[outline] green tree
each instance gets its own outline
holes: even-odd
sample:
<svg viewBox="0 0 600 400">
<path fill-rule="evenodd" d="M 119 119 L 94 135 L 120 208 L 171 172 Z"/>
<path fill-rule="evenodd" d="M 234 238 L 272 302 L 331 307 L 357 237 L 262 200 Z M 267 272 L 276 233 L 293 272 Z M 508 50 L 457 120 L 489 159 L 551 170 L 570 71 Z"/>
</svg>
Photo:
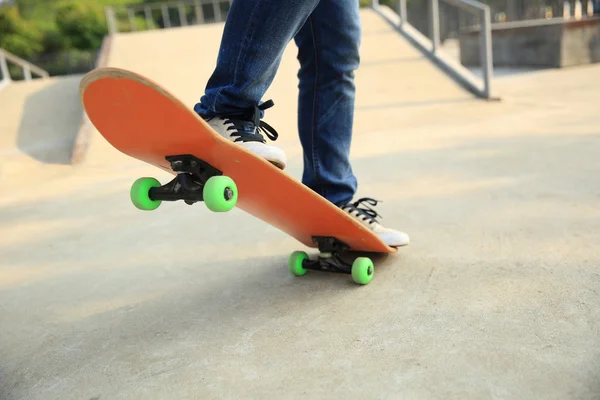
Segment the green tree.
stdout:
<svg viewBox="0 0 600 400">
<path fill-rule="evenodd" d="M 56 10 L 56 25 L 59 31 L 63 36 L 65 41 L 70 47 L 83 50 L 99 48 L 107 31 L 103 10 L 103 7 L 92 1 L 66 1 L 58 4 Z"/>
<path fill-rule="evenodd" d="M 33 23 L 24 20 L 21 16 L 17 7 L 6 7 L 0 7 L 0 47 L 21 57 L 29 57 L 41 51 L 42 47 L 41 40 L 43 36 Z"/>
</svg>

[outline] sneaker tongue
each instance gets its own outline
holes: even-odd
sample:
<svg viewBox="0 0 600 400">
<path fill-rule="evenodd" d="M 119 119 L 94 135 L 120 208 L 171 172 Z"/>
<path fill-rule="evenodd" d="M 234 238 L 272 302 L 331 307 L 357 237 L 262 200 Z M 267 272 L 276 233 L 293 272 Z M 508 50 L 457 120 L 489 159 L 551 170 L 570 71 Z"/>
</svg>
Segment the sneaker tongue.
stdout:
<svg viewBox="0 0 600 400">
<path fill-rule="evenodd" d="M 249 134 L 254 134 L 255 132 L 254 126 L 252 123 L 248 122 L 244 122 L 239 125 L 239 131 L 242 132 Z"/>
</svg>

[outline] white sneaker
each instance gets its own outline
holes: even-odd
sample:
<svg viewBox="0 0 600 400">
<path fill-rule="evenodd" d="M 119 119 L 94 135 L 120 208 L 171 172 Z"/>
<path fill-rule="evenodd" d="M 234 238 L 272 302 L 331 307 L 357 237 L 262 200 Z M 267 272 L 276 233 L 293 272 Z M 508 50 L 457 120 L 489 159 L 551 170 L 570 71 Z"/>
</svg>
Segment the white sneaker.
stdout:
<svg viewBox="0 0 600 400">
<path fill-rule="evenodd" d="M 260 111 L 273 105 L 271 101 L 264 104 L 271 104 L 266 106 L 257 107 L 253 116 L 241 115 L 230 116 L 230 115 L 203 117 L 206 122 L 217 132 L 225 138 L 234 142 L 253 152 L 259 156 L 264 158 L 282 170 L 287 166 L 287 158 L 284 151 L 274 146 L 267 144 L 261 132 L 265 134 L 269 139 L 275 141 L 278 137 L 278 133 L 269 125 L 265 122 L 260 120 Z"/>
<path fill-rule="evenodd" d="M 376 219 L 377 217 L 381 217 L 377 212 L 370 207 L 362 204 L 366 203 L 372 206 L 377 205 L 378 201 L 370 198 L 362 198 L 352 203 L 349 203 L 340 207 L 350 215 L 354 217 L 365 226 L 370 229 L 381 238 L 384 243 L 391 247 L 398 247 L 408 245 L 410 241 L 409 234 L 388 228 L 383 227 Z"/>
</svg>

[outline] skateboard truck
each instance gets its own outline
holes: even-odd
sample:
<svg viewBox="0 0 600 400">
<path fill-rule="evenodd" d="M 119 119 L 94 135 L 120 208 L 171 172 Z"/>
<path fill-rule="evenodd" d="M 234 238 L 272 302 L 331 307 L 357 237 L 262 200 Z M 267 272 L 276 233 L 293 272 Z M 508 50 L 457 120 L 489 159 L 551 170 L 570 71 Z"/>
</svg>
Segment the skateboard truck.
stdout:
<svg viewBox="0 0 600 400">
<path fill-rule="evenodd" d="M 174 172 L 183 173 L 188 173 L 196 177 L 203 182 L 206 182 L 210 177 L 223 175 L 221 171 L 213 167 L 209 164 L 192 155 L 186 155 L 168 156 L 164 158 L 169 161 Z"/>
<path fill-rule="evenodd" d="M 203 200 L 203 189 L 206 182 L 213 176 L 221 176 L 222 172 L 201 160 L 191 155 L 180 155 L 178 156 L 166 156 L 166 160 L 170 162 L 172 170 L 178 173 L 176 177 L 171 181 L 163 186 L 151 188 L 149 194 L 151 199 L 163 201 L 172 201 L 183 200 L 186 204 L 190 205 Z M 228 193 L 224 193 L 226 197 L 233 197 L 230 189 Z"/>
<path fill-rule="evenodd" d="M 178 174 L 169 183 L 162 185 L 154 178 L 139 178 L 132 186 L 130 194 L 133 204 L 138 208 L 144 210 L 154 210 L 164 201 L 174 201 L 183 200 L 186 204 L 190 205 L 203 200 L 209 209 L 216 212 L 230 211 L 235 206 L 238 196 L 237 187 L 232 179 L 223 175 L 221 171 L 192 155 L 181 155 L 167 156 L 166 160 L 170 163 L 172 170 Z"/>
<path fill-rule="evenodd" d="M 304 275 L 308 270 L 312 270 L 339 273 L 350 274 L 355 282 L 363 285 L 368 283 L 372 280 L 374 272 L 373 262 L 368 257 L 359 257 L 352 263 L 345 260 L 342 256 L 343 253 L 349 250 L 349 246 L 334 237 L 323 237 L 317 236 L 312 238 L 314 243 L 318 245 L 319 254 L 316 259 L 309 259 L 307 253 L 298 251 L 291 254 L 288 263 L 289 270 L 293 275 L 300 276 Z"/>
</svg>

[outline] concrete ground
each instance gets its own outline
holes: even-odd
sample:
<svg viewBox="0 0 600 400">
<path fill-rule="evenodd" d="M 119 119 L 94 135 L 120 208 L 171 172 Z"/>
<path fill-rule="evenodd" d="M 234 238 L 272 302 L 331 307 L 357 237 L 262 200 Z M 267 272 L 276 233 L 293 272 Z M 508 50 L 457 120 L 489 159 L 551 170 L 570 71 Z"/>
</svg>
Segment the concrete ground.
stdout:
<svg viewBox="0 0 600 400">
<path fill-rule="evenodd" d="M 0 208 L 0 399 L 241 399 L 345 398 L 350 399 L 594 399 L 600 397 L 600 191 L 598 184 L 600 165 L 598 66 L 512 75 L 496 81 L 501 102 L 485 102 L 472 97 L 433 66 L 370 11 L 364 11 L 363 65 L 357 74 L 358 98 L 352 157 L 361 195 L 379 198 L 383 223 L 409 232 L 413 242 L 397 254 L 377 260 L 375 280 L 360 288 L 346 276 L 313 272 L 299 279 L 288 275 L 286 264 L 290 252 L 303 248 L 296 241 L 237 209 L 225 215 L 209 213 L 205 207 L 167 203 L 153 213 L 140 212 L 128 202 L 129 184 L 147 174 L 166 180 L 168 175 L 123 156 L 95 135 L 84 164 L 74 167 L 47 160 L 18 145 L 52 123 L 53 143 L 65 143 L 79 121 L 75 116 L 64 117 L 77 107 L 77 88 L 68 78 L 46 103 L 50 107 L 60 99 L 65 108 L 44 119 L 32 104 L 39 92 L 15 85 L 0 94 L 0 109 L 2 157 Z M 108 65 L 132 69 L 157 80 L 193 107 L 213 66 L 222 24 L 116 36 L 112 46 Z M 276 127 L 290 159 L 290 172 L 300 178 L 302 160 L 296 129 L 296 59 L 292 43 L 267 98 L 276 101 L 264 120 Z"/>
</svg>

